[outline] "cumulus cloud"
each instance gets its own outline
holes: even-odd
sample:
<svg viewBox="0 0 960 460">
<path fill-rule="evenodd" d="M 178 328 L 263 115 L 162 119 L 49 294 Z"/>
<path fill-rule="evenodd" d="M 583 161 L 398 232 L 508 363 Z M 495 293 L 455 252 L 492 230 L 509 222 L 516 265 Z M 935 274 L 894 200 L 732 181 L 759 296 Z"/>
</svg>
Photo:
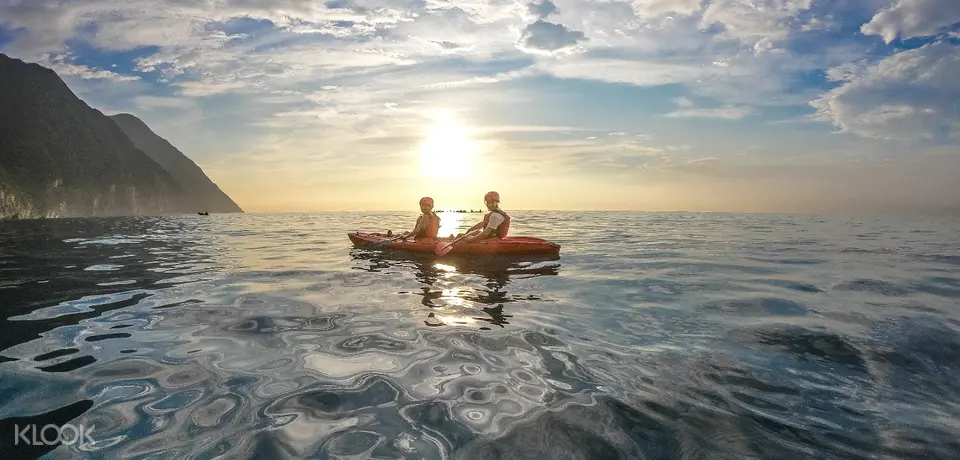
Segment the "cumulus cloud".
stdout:
<svg viewBox="0 0 960 460">
<path fill-rule="evenodd" d="M 746 2 L 739 0 L 713 0 L 705 7 L 701 20 L 701 27 L 706 28 L 713 25 L 722 27 L 726 37 L 742 41 L 754 45 L 762 41 L 771 42 L 786 39 L 792 29 L 790 23 L 794 21 L 798 14 L 811 8 L 813 0 L 761 0 Z"/>
<path fill-rule="evenodd" d="M 549 0 L 542 0 L 538 3 L 529 3 L 527 6 L 528 13 L 535 16 L 540 19 L 545 19 L 551 15 L 559 12 L 559 10 L 553 2 Z"/>
<path fill-rule="evenodd" d="M 560 24 L 552 23 L 539 19 L 524 28 L 517 45 L 519 49 L 529 53 L 542 54 L 551 54 L 570 51 L 580 42 L 587 39 L 583 32 L 571 30 Z"/>
<path fill-rule="evenodd" d="M 842 66 L 827 73 L 835 80 L 843 81 L 842 85 L 827 92 L 810 104 L 817 110 L 818 119 L 835 124 L 842 131 L 855 133 L 862 136 L 884 139 L 912 139 L 933 138 L 939 135 L 960 137 L 960 78 L 960 56 L 955 45 L 943 40 L 922 47 L 897 53 L 872 64 Z"/>
<path fill-rule="evenodd" d="M 867 35 L 877 35 L 882 37 L 887 44 L 899 38 L 903 39 L 936 35 L 943 32 L 945 28 L 960 22 L 960 1 L 954 0 L 899 0 L 896 4 L 879 12 L 867 23 L 861 27 L 861 32 Z"/>
</svg>

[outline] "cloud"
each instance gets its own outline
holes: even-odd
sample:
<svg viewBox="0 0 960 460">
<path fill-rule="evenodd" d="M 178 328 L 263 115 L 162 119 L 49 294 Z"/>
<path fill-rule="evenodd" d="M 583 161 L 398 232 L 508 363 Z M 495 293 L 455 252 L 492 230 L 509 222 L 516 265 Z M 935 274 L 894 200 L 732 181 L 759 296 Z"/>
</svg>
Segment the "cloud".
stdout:
<svg viewBox="0 0 960 460">
<path fill-rule="evenodd" d="M 666 117 L 677 118 L 713 118 L 731 120 L 741 119 L 753 113 L 753 109 L 742 106 L 727 106 L 729 107 L 714 108 L 684 109 L 675 111 L 667 114 Z"/>
<path fill-rule="evenodd" d="M 718 108 L 696 108 L 693 102 L 685 96 L 674 100 L 678 107 L 675 111 L 664 115 L 665 117 L 676 118 L 714 118 L 732 120 L 743 118 L 754 113 L 754 109 L 746 106 L 726 106 Z"/>
<path fill-rule="evenodd" d="M 539 62 L 536 67 L 559 78 L 584 79 L 612 83 L 624 83 L 639 86 L 655 86 L 679 83 L 690 83 L 712 75 L 718 75 L 722 71 L 701 66 L 696 59 L 621 59 L 586 56 L 577 57 L 562 60 Z"/>
<path fill-rule="evenodd" d="M 541 3 L 531 3 L 527 4 L 527 12 L 535 16 L 540 19 L 545 19 L 551 15 L 559 12 L 559 10 L 553 2 L 549 0 L 541 0 Z"/>
<path fill-rule="evenodd" d="M 833 123 L 842 131 L 879 139 L 915 140 L 940 136 L 960 137 L 960 81 L 960 56 L 955 45 L 945 41 L 939 41 L 918 48 L 897 53 L 872 64 L 843 66 L 828 73 L 833 79 L 843 81 L 842 85 L 827 92 L 810 104 L 817 110 L 817 119 Z"/>
<path fill-rule="evenodd" d="M 631 4 L 637 16 L 643 18 L 655 18 L 674 14 L 682 16 L 689 16 L 701 10 L 703 1 L 699 0 L 633 0 Z"/>
<path fill-rule="evenodd" d="M 652 167 L 661 156 L 676 156 L 674 163 L 725 153 L 708 150 L 688 128 L 699 119 L 720 119 L 730 130 L 752 129 L 744 119 L 790 119 L 749 136 L 775 136 L 794 128 L 807 111 L 845 131 L 868 137 L 915 139 L 955 135 L 958 116 L 948 102 L 957 95 L 949 76 L 958 69 L 948 46 L 928 46 L 886 57 L 875 56 L 877 35 L 902 37 L 957 32 L 943 29 L 955 2 L 876 0 L 813 1 L 809 0 L 566 0 L 559 9 L 553 0 L 420 0 L 332 0 L 322 3 L 293 0 L 91 0 L 83 1 L 41 0 L 0 3 L 0 22 L 5 30 L 17 31 L 2 48 L 20 56 L 60 56 L 60 72 L 90 100 L 137 113 L 148 112 L 151 125 L 184 127 L 167 138 L 188 150 L 236 155 L 216 163 L 227 169 L 241 157 L 271 159 L 270 167 L 291 159 L 323 163 L 338 172 L 350 164 L 333 157 L 362 151 L 376 159 L 408 154 L 428 120 L 427 109 L 456 106 L 485 139 L 509 139 L 516 150 L 503 152 L 504 157 L 533 151 L 521 160 L 536 164 L 551 150 L 521 149 L 522 142 L 576 138 L 582 145 L 563 146 L 571 162 L 594 158 L 597 164 Z M 584 102 L 619 96 L 636 105 L 616 104 L 597 121 L 585 118 Z M 650 139 L 631 132 L 638 127 L 656 134 L 658 146 L 620 141 Z M 846 137 L 810 135 L 809 149 Z M 749 141 L 781 154 L 777 146 L 750 137 Z M 850 33 L 863 25 L 866 36 Z M 716 148 L 743 149 L 718 142 Z M 136 96 L 160 94 L 157 99 Z"/>
<path fill-rule="evenodd" d="M 430 83 L 448 88 L 501 82 L 546 73 L 558 77 L 643 86 L 680 83 L 700 94 L 728 104 L 804 104 L 810 100 L 786 92 L 794 73 L 807 73 L 826 62 L 813 62 L 793 55 L 773 56 L 776 43 L 762 36 L 774 21 L 778 31 L 790 26 L 789 15 L 802 12 L 808 2 L 797 0 L 764 0 L 756 3 L 727 0 L 635 0 L 631 2 L 568 2 L 562 15 L 551 0 L 523 4 L 508 0 L 476 0 L 465 2 L 380 0 L 373 2 L 331 1 L 322 6 L 290 0 L 225 0 L 217 3 L 162 0 L 157 2 L 100 0 L 63 4 L 55 0 L 38 0 L 0 7 L 0 15 L 28 32 L 11 45 L 15 51 L 65 49 L 69 38 L 109 50 L 129 50 L 144 46 L 159 47 L 158 51 L 139 57 L 137 71 L 179 90 L 186 97 L 203 97 L 228 93 L 258 93 L 296 89 L 299 85 L 391 74 L 401 67 L 417 67 Z M 503 59 L 518 51 L 533 55 L 535 64 L 530 68 L 479 73 L 444 82 L 431 77 L 445 58 L 460 57 L 474 62 Z M 543 61 L 540 56 L 588 54 L 577 60 Z M 760 57 L 741 53 L 741 40 L 765 54 Z M 539 18 L 526 25 L 526 13 Z M 367 82 L 368 88 L 381 86 L 380 82 Z"/>
<path fill-rule="evenodd" d="M 887 44 L 899 38 L 904 39 L 937 35 L 953 24 L 960 23 L 960 1 L 954 0 L 900 0 L 894 5 L 880 11 L 867 23 L 861 27 L 861 33 L 868 35 L 877 35 L 882 37 Z"/>
<path fill-rule="evenodd" d="M 499 150 L 503 156 L 499 160 L 518 167 L 542 165 L 542 155 L 549 152 L 552 173 L 560 175 L 573 174 L 577 176 L 594 175 L 609 184 L 612 176 L 628 176 L 639 170 L 654 168 L 666 163 L 673 154 L 663 147 L 648 145 L 637 142 L 591 136 L 587 138 L 579 139 L 509 142 L 504 143 Z"/>
<path fill-rule="evenodd" d="M 446 49 L 456 49 L 463 48 L 466 46 L 461 44 L 447 41 L 432 41 L 432 42 L 437 44 L 443 48 Z"/>
<path fill-rule="evenodd" d="M 78 77 L 87 80 L 107 80 L 113 82 L 128 82 L 141 80 L 139 76 L 131 75 L 122 75 L 112 71 L 91 68 L 85 65 L 78 65 L 67 62 L 67 57 L 63 55 L 59 55 L 53 56 L 47 55 L 38 61 L 42 65 L 49 67 L 62 77 Z"/>
<path fill-rule="evenodd" d="M 639 142 L 626 141 L 618 144 L 618 147 L 623 150 L 630 152 L 636 155 L 659 156 L 665 154 L 666 149 L 659 147 L 646 145 Z"/>
<path fill-rule="evenodd" d="M 709 167 L 713 165 L 719 161 L 716 157 L 703 157 L 701 158 L 692 159 L 686 162 L 686 166 L 690 168 L 705 167 Z"/>
<path fill-rule="evenodd" d="M 694 106 L 694 103 L 689 99 L 685 97 L 679 97 L 681 98 L 674 99 L 674 102 L 679 106 L 677 107 L 685 108 L 689 108 Z"/>
<path fill-rule="evenodd" d="M 801 31 L 808 32 L 824 28 L 824 24 L 823 21 L 816 17 L 811 17 L 809 21 L 801 27 Z"/>
<path fill-rule="evenodd" d="M 785 39 L 789 36 L 791 29 L 791 24 L 800 13 L 810 9 L 813 4 L 813 0 L 761 0 L 746 2 L 739 0 L 714 0 L 706 6 L 701 19 L 701 27 L 705 28 L 714 25 L 722 27 L 724 37 L 744 42 L 753 46 L 760 42 L 769 43 Z"/>
<path fill-rule="evenodd" d="M 524 28 L 518 42 L 517 47 L 525 52 L 539 54 L 551 54 L 570 51 L 580 42 L 587 39 L 583 32 L 570 30 L 562 25 L 539 19 Z"/>
</svg>

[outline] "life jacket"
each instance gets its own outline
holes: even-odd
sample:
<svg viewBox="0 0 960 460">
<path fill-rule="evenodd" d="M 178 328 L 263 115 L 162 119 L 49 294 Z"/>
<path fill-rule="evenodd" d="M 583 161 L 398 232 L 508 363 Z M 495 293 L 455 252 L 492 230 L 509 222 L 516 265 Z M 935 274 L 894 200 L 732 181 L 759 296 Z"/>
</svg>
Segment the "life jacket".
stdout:
<svg viewBox="0 0 960 460">
<path fill-rule="evenodd" d="M 499 214 L 504 217 L 504 221 L 498 226 L 494 234 L 495 234 L 497 238 L 503 238 L 507 236 L 509 230 L 510 222 L 510 216 L 498 209 L 492 211 L 484 216 L 483 221 L 483 228 L 486 228 L 490 218 L 490 214 L 495 213 Z"/>
<path fill-rule="evenodd" d="M 415 238 L 436 238 L 438 234 L 440 226 L 440 219 L 438 215 L 432 211 L 427 215 L 428 221 L 416 236 L 414 235 Z M 419 225 L 424 216 L 423 214 L 417 218 L 417 225 Z"/>
</svg>

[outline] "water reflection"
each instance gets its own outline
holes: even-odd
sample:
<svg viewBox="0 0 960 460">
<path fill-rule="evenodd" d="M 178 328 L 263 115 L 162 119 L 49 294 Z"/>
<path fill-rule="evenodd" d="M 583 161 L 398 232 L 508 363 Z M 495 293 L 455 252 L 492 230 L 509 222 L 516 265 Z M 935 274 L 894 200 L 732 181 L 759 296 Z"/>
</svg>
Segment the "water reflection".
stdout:
<svg viewBox="0 0 960 460">
<path fill-rule="evenodd" d="M 352 249 L 343 234 L 354 228 L 395 228 L 410 222 L 408 214 L 265 215 L 115 219 L 0 224 L 0 426 L 0 459 L 38 456 L 42 451 L 8 450 L 12 424 L 24 422 L 97 426 L 94 444 L 57 447 L 51 458 L 584 458 L 732 459 L 869 458 L 911 459 L 956 458 L 960 392 L 955 369 L 960 355 L 958 327 L 955 225 L 893 257 L 886 247 L 861 245 L 859 237 L 835 237 L 841 226 L 769 232 L 777 222 L 770 218 L 548 214 L 541 220 L 564 225 L 519 228 L 524 233 L 582 239 L 565 250 L 562 279 L 558 259 L 462 258 Z"/>
<path fill-rule="evenodd" d="M 477 327 L 482 330 L 490 330 L 491 326 L 504 328 L 514 315 L 504 312 L 504 304 L 522 301 L 537 301 L 542 300 L 540 295 L 509 295 L 509 286 L 515 281 L 543 276 L 558 275 L 560 269 L 559 256 L 527 257 L 467 257 L 463 256 L 438 258 L 431 254 L 423 254 L 386 250 L 380 251 L 357 248 L 351 251 L 351 256 L 361 270 L 390 274 L 398 272 L 411 273 L 420 286 L 409 291 L 404 289 L 399 295 L 413 294 L 420 297 L 420 304 L 427 308 L 424 324 L 431 327 L 444 326 L 460 326 Z"/>
<path fill-rule="evenodd" d="M 455 235 L 463 230 L 461 227 L 467 224 L 464 220 L 465 215 L 457 212 L 442 212 L 438 214 L 441 220 L 441 224 L 438 233 L 439 236 L 444 237 L 452 235 Z"/>
<path fill-rule="evenodd" d="M 196 218 L 118 218 L 104 219 L 76 219 L 20 221 L 0 227 L 0 240 L 4 241 L 0 262 L 0 272 L 6 280 L 0 290 L 0 330 L 11 332 L 0 336 L 0 353 L 10 347 L 38 337 L 62 326 L 67 326 L 137 304 L 154 293 L 155 289 L 198 281 L 223 264 L 223 255 L 218 250 L 218 233 L 210 230 L 210 223 Z"/>
</svg>

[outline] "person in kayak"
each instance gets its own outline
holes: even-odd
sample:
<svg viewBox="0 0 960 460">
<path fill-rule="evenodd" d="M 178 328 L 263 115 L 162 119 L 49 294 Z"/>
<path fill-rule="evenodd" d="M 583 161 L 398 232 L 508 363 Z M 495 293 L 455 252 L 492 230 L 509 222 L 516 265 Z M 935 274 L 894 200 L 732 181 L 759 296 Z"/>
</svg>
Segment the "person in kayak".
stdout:
<svg viewBox="0 0 960 460">
<path fill-rule="evenodd" d="M 440 226 L 440 219 L 438 215 L 432 211 L 434 204 L 433 198 L 428 197 L 422 197 L 419 202 L 422 213 L 418 218 L 415 226 L 413 230 L 409 232 L 400 239 L 406 241 L 411 238 L 427 238 L 436 239 Z"/>
<path fill-rule="evenodd" d="M 469 235 L 459 241 L 467 242 L 491 238 L 503 238 L 507 236 L 510 224 L 510 216 L 508 215 L 499 208 L 500 196 L 496 191 L 491 191 L 485 194 L 484 199 L 487 208 L 490 212 L 485 215 L 482 221 L 469 228 L 463 235 Z M 470 233 L 479 231 L 475 236 Z"/>
</svg>

